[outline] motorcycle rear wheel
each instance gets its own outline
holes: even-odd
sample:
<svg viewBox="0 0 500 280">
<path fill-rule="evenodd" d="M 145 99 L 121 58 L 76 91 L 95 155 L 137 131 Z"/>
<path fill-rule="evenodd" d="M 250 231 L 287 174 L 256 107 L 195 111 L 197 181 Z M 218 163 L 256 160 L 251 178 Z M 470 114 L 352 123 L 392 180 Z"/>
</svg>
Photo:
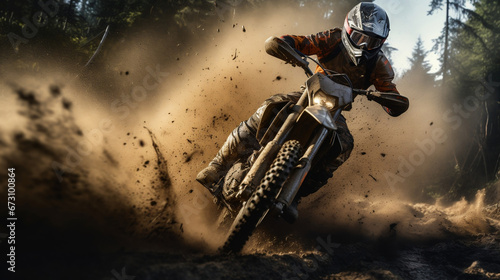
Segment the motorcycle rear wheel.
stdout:
<svg viewBox="0 0 500 280">
<path fill-rule="evenodd" d="M 300 143 L 295 140 L 290 140 L 285 143 L 280 150 L 276 158 L 267 172 L 256 191 L 252 195 L 239 212 L 229 231 L 228 237 L 225 243 L 221 249 L 222 253 L 236 253 L 240 252 L 250 236 L 269 211 L 276 196 L 298 161 L 301 154 L 301 150 Z"/>
</svg>

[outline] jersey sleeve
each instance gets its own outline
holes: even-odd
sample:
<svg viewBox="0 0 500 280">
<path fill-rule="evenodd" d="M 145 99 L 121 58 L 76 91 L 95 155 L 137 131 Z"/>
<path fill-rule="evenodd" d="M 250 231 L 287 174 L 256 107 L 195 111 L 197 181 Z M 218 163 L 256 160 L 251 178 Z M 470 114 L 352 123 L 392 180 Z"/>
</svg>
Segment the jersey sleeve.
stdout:
<svg viewBox="0 0 500 280">
<path fill-rule="evenodd" d="M 389 61 L 386 56 L 382 54 L 377 61 L 376 65 L 371 77 L 371 82 L 375 87 L 378 91 L 385 92 L 390 92 L 399 93 L 396 86 L 393 82 L 395 75 L 392 67 Z"/>
<path fill-rule="evenodd" d="M 396 86 L 393 82 L 395 75 L 392 67 L 389 61 L 386 56 L 382 52 L 382 54 L 377 61 L 374 71 L 371 76 L 371 82 L 379 92 L 386 92 L 399 93 Z M 408 108 L 409 104 L 407 104 L 406 108 L 393 108 L 383 107 L 386 112 L 390 115 L 394 117 L 398 116 L 405 112 Z"/>
<path fill-rule="evenodd" d="M 329 30 L 305 36 L 289 35 L 285 35 L 281 37 L 284 40 L 290 45 L 306 55 L 312 55 L 323 56 L 329 52 L 340 42 L 339 29 L 332 29 Z"/>
</svg>

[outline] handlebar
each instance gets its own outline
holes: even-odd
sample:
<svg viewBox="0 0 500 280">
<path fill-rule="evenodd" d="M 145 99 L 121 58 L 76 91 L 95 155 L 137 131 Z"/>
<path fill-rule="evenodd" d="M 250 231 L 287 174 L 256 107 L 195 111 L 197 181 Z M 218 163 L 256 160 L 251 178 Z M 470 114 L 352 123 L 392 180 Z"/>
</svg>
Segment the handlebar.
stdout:
<svg viewBox="0 0 500 280">
<path fill-rule="evenodd" d="M 377 97 L 380 97 L 382 93 L 378 91 L 368 90 L 357 89 L 353 89 L 353 94 L 357 95 L 361 95 L 367 97 L 367 99 L 371 101 L 372 100 Z"/>
<path fill-rule="evenodd" d="M 307 58 L 311 60 L 321 67 L 327 74 L 328 72 L 319 62 L 308 56 L 293 48 L 287 43 L 281 39 L 276 37 L 271 37 L 266 40 L 265 45 L 266 52 L 269 54 L 295 66 L 303 68 L 308 76 L 312 76 L 313 73 L 308 66 Z M 383 106 L 402 113 L 408 109 L 409 103 L 409 99 L 396 93 L 382 92 L 369 90 L 353 89 L 354 94 L 366 96 L 368 100 L 372 100 Z M 338 73 L 333 75 L 344 76 L 352 89 L 352 83 L 347 75 Z"/>
<path fill-rule="evenodd" d="M 393 115 L 398 115 L 406 111 L 409 106 L 409 102 L 408 98 L 397 93 L 388 92 L 384 92 L 369 90 L 353 89 L 354 94 L 362 95 L 366 96 L 368 100 L 373 101 L 385 107 L 389 108 L 394 111 Z M 401 112 L 401 113 L 397 113 L 395 112 Z"/>
</svg>

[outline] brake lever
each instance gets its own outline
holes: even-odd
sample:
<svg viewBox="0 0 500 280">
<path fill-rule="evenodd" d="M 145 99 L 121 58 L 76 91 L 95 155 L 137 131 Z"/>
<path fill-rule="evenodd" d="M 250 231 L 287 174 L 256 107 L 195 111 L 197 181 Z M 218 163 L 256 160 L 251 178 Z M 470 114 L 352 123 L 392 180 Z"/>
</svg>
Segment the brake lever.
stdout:
<svg viewBox="0 0 500 280">
<path fill-rule="evenodd" d="M 369 101 L 372 101 L 374 98 L 372 94 L 373 91 L 371 90 L 367 90 L 366 92 L 366 96 Z"/>
</svg>

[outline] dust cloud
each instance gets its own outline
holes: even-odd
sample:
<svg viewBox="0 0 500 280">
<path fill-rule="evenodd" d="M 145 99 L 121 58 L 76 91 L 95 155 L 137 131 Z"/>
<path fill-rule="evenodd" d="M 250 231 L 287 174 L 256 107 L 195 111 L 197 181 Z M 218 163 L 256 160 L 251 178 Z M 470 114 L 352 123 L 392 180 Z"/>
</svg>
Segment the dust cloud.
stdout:
<svg viewBox="0 0 500 280">
<path fill-rule="evenodd" d="M 106 59 L 83 71 L 64 71 L 66 66 L 48 62 L 50 71 L 30 76 L 16 73 L 3 77 L 1 87 L 3 98 L 1 116 L 5 121 L 0 124 L 1 168 L 15 166 L 19 173 L 18 196 L 23 199 L 18 208 L 30 228 L 42 227 L 48 232 L 31 243 L 36 244 L 51 234 L 64 235 L 65 245 L 73 243 L 73 237 L 92 236 L 75 248 L 110 246 L 168 251 L 177 249 L 212 252 L 222 243 L 222 236 L 215 226 L 217 210 L 207 191 L 195 181 L 196 173 L 207 165 L 233 128 L 251 115 L 264 99 L 274 94 L 298 90 L 305 80 L 303 72 L 265 54 L 262 43 L 270 36 L 288 34 L 308 34 L 331 28 L 331 23 L 317 17 L 313 11 L 281 7 L 278 14 L 265 7 L 221 21 L 214 17 L 214 23 L 198 28 L 191 41 L 185 41 L 173 28 L 155 29 L 150 32 L 133 32 L 104 52 Z M 410 98 L 411 109 L 399 118 L 388 117 L 377 104 L 359 99 L 345 115 L 356 143 L 350 159 L 336 173 L 328 185 L 304 200 L 299 207 L 300 219 L 294 226 L 278 220 L 280 231 L 268 225 L 250 241 L 250 250 L 272 250 L 276 238 L 271 233 L 287 236 L 286 240 L 298 240 L 290 247 L 300 250 L 321 234 L 334 234 L 341 240 L 351 236 L 373 239 L 397 235 L 406 238 L 445 238 L 449 234 L 470 234 L 485 233 L 498 226 L 498 221 L 485 216 L 482 210 L 483 191 L 472 202 L 462 201 L 446 206 L 435 203 L 415 203 L 412 199 L 423 181 L 429 180 L 425 173 L 440 166 L 440 157 L 450 152 L 452 142 L 433 135 L 436 128 L 448 129 L 441 119 L 440 101 L 434 102 L 433 92 L 401 86 L 399 91 Z M 413 165 L 413 171 L 401 169 L 403 159 Z M 420 149 L 424 159 L 412 158 L 412 153 Z M 341 26 L 343 15 L 336 18 L 335 26 Z"/>
</svg>

